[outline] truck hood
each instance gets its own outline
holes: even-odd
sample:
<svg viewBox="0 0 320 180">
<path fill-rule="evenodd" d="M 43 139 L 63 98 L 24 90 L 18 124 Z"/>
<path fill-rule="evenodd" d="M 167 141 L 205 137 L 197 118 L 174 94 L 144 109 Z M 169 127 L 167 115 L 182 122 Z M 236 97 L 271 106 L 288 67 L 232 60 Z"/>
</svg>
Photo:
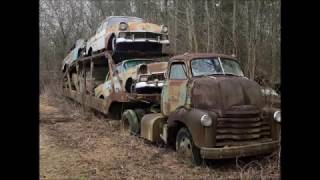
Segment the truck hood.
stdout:
<svg viewBox="0 0 320 180">
<path fill-rule="evenodd" d="M 242 114 L 258 113 L 262 106 L 262 96 L 260 86 L 255 82 L 244 77 L 228 76 L 219 77 L 207 76 L 208 77 L 196 78 L 191 81 L 192 86 L 191 91 L 191 103 L 193 107 L 197 108 L 210 110 L 215 111 L 218 115 L 222 116 L 226 116 L 229 114 L 241 113 Z"/>
</svg>

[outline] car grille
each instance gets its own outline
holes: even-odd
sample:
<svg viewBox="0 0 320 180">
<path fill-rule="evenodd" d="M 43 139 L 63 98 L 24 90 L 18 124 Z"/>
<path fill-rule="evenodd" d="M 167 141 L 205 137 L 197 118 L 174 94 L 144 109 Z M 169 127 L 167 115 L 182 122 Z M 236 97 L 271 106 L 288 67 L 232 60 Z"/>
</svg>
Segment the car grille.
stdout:
<svg viewBox="0 0 320 180">
<path fill-rule="evenodd" d="M 164 39 L 161 36 L 161 34 L 149 32 L 127 32 L 126 34 L 126 38 L 130 38 L 130 40 L 133 36 L 134 34 L 134 39 L 147 39 L 158 40 L 158 37 L 162 38 L 159 40 Z"/>
<path fill-rule="evenodd" d="M 152 74 L 148 77 L 148 81 L 154 81 L 156 79 L 160 80 L 158 81 L 163 81 L 164 79 L 164 73 L 159 73 L 157 74 Z"/>
<path fill-rule="evenodd" d="M 249 117 L 251 118 L 245 117 L 247 118 L 218 118 L 217 122 L 216 139 L 216 146 L 219 147 L 228 146 L 241 145 L 245 145 L 254 142 L 266 141 L 270 140 L 271 136 L 271 128 L 269 123 L 264 121 L 258 117 Z"/>
</svg>

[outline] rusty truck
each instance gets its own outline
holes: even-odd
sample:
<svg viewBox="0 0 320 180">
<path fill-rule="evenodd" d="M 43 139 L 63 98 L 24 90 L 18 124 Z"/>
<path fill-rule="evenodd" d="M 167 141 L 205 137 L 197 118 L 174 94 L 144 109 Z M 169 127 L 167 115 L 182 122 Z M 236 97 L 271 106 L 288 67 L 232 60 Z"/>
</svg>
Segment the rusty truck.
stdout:
<svg viewBox="0 0 320 180">
<path fill-rule="evenodd" d="M 122 114 L 123 127 L 128 129 L 132 134 L 138 135 L 152 142 L 163 142 L 173 146 L 179 155 L 191 160 L 193 163 L 198 165 L 202 163 L 204 159 L 219 159 L 258 155 L 272 153 L 279 147 L 279 136 L 281 117 L 281 112 L 279 107 L 272 107 L 266 99 L 262 96 L 261 88 L 256 82 L 245 77 L 237 59 L 231 56 L 211 53 L 199 54 L 188 54 L 173 56 L 168 62 L 167 69 L 159 103 L 153 104 L 153 112 L 149 113 L 142 114 L 134 109 L 127 108 Z"/>
<path fill-rule="evenodd" d="M 195 164 L 199 165 L 205 159 L 222 159 L 271 153 L 276 150 L 279 145 L 279 136 L 281 117 L 280 106 L 274 107 L 268 98 L 264 97 L 261 88 L 256 82 L 245 77 L 237 59 L 231 56 L 213 53 L 197 54 L 188 53 L 172 57 L 165 57 L 163 61 L 139 64 L 135 69 L 124 70 L 126 60 L 116 64 L 109 52 L 104 52 L 93 56 L 81 58 L 68 67 L 64 77 L 64 94 L 80 103 L 84 104 L 115 119 L 121 120 L 122 128 L 128 132 L 146 139 L 152 142 L 161 142 L 173 146 L 181 156 L 191 160 Z M 161 85 L 157 89 L 141 91 L 141 85 L 153 84 L 145 87 L 149 88 L 158 85 L 161 80 Z M 139 84 L 139 92 L 131 90 Z M 131 75 L 130 87 L 127 81 Z M 142 61 L 149 61 L 144 58 Z"/>
</svg>

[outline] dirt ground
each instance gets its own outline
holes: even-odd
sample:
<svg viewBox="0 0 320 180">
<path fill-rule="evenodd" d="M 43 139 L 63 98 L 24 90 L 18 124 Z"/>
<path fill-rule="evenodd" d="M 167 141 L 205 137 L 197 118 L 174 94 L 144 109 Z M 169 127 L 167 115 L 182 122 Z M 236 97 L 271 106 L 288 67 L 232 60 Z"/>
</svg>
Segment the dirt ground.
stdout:
<svg viewBox="0 0 320 180">
<path fill-rule="evenodd" d="M 118 121 L 111 120 L 95 115 L 89 111 L 83 111 L 81 106 L 63 98 L 51 97 L 44 95 L 40 95 L 40 179 L 150 179 L 280 179 L 278 156 L 277 152 L 267 156 L 254 157 L 242 159 L 235 159 L 210 162 L 210 165 L 199 167 L 194 167 L 191 163 L 180 160 L 173 149 L 160 144 L 152 144 L 139 137 L 131 136 L 120 130 Z"/>
</svg>

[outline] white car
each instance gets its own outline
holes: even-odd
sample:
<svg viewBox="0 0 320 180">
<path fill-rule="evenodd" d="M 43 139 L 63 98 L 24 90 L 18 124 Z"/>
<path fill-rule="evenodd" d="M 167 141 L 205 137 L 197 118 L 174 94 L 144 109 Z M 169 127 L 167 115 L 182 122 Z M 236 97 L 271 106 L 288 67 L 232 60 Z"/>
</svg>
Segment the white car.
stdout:
<svg viewBox="0 0 320 180">
<path fill-rule="evenodd" d="M 94 53 L 101 52 L 106 50 L 124 52 L 132 52 L 130 51 L 139 52 L 154 52 L 158 53 L 162 51 L 162 45 L 169 45 L 168 32 L 168 27 L 164 25 L 159 25 L 145 22 L 142 18 L 127 16 L 109 16 L 102 22 L 96 31 L 96 33 L 90 38 L 88 40 L 86 48 L 86 54 L 89 56 Z"/>
<path fill-rule="evenodd" d="M 71 63 L 77 59 L 85 54 L 86 39 L 78 39 L 73 45 L 69 51 L 67 56 L 63 59 L 61 70 L 64 72 Z"/>
</svg>

